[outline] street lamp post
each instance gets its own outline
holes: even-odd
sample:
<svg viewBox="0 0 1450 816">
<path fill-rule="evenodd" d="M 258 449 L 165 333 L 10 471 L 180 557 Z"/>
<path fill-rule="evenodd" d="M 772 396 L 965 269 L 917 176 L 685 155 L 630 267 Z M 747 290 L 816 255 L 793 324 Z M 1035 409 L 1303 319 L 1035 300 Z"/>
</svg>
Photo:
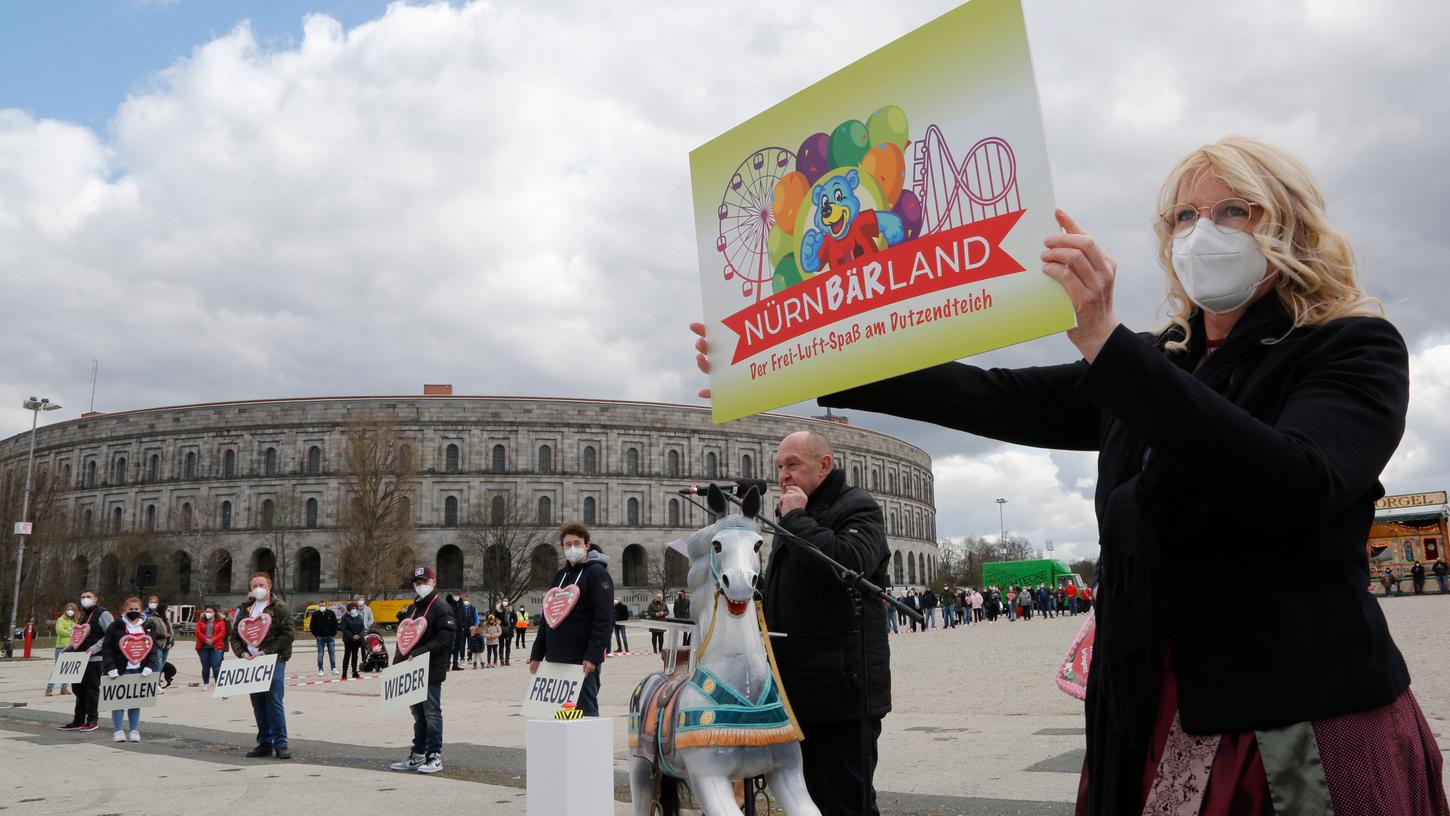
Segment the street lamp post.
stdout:
<svg viewBox="0 0 1450 816">
<path fill-rule="evenodd" d="M 25 545 L 28 534 L 28 514 L 32 487 L 33 465 L 38 417 L 41 411 L 59 410 L 62 406 L 47 399 L 31 397 L 22 403 L 22 407 L 33 412 L 32 429 L 30 441 L 20 523 L 16 526 L 17 552 L 11 611 L 4 639 L 6 656 L 13 656 L 13 639 L 17 621 L 18 603 L 21 586 L 21 575 Z"/>
<path fill-rule="evenodd" d="M 1005 540 L 1005 528 L 1003 506 L 1009 501 L 1004 498 L 998 498 L 994 501 L 999 505 L 999 545 Z"/>
</svg>

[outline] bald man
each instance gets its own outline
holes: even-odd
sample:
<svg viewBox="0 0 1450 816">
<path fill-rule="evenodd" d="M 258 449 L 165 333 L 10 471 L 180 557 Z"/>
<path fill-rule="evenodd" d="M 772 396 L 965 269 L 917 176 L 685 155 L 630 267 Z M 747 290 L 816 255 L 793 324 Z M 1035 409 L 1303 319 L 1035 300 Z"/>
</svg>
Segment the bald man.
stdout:
<svg viewBox="0 0 1450 816">
<path fill-rule="evenodd" d="M 880 601 L 866 600 L 865 623 L 869 673 L 861 665 L 859 632 L 850 597 L 835 575 L 812 556 L 791 551 L 791 545 L 774 541 L 766 574 L 764 608 L 769 630 L 787 635 L 772 642 L 784 685 L 805 736 L 802 747 L 805 782 L 815 803 L 825 814 L 861 814 L 862 786 L 870 790 L 871 814 L 876 814 L 873 778 L 882 719 L 891 708 L 886 610 Z M 848 485 L 826 438 L 813 430 L 789 434 L 778 447 L 774 461 L 781 492 L 776 509 L 781 526 L 852 570 L 863 572 L 877 585 L 886 585 L 889 552 L 885 538 L 884 516 L 876 500 L 860 488 Z M 869 716 L 862 713 L 863 675 L 869 677 Z M 870 742 L 869 760 L 863 768 L 860 748 L 863 729 Z"/>
</svg>

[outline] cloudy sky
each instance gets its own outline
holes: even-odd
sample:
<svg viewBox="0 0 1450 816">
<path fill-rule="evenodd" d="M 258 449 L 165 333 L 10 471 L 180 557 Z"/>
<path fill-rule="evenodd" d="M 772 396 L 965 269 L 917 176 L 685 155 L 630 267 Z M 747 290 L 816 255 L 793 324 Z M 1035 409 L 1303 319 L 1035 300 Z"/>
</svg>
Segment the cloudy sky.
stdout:
<svg viewBox="0 0 1450 816">
<path fill-rule="evenodd" d="M 92 357 L 101 360 L 96 409 L 109 411 L 197 401 L 323 394 L 418 393 L 423 382 L 453 382 L 460 394 L 562 395 L 694 402 L 699 387 L 684 323 L 700 312 L 686 154 L 718 133 L 956 5 L 944 0 L 914 2 L 752 3 L 479 2 L 463 4 L 139 2 L 4 5 L 0 7 L 0 398 L 0 437 L 29 426 L 19 400 L 45 394 L 67 405 L 46 419 L 72 418 L 88 406 Z M 1231 132 L 1286 145 L 1306 160 L 1324 185 L 1336 223 L 1353 238 L 1369 291 L 1385 300 L 1414 351 L 1410 431 L 1384 478 L 1392 493 L 1450 487 L 1450 322 L 1443 317 L 1450 239 L 1439 215 L 1450 209 L 1450 57 L 1438 35 L 1450 30 L 1450 5 L 1438 0 L 1169 3 L 1024 0 L 1058 200 L 1119 258 L 1118 316 L 1135 329 L 1155 326 L 1163 288 L 1148 229 L 1158 182 L 1179 155 Z M 996 534 L 998 496 L 1007 498 L 1006 525 L 1071 556 L 1095 553 L 1092 456 L 1025 449 L 859 413 L 851 421 L 906 437 L 934 455 L 942 535 Z M 1070 360 L 1073 348 L 1059 335 L 978 358 L 993 366 Z"/>
</svg>

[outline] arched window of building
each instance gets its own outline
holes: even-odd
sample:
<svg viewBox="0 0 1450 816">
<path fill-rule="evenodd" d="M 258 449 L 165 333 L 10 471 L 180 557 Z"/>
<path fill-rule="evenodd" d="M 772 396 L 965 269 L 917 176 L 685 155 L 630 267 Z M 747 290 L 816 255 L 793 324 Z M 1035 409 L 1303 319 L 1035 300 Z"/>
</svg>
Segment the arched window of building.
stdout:
<svg viewBox="0 0 1450 816">
<path fill-rule="evenodd" d="M 625 548 L 622 555 L 623 563 L 623 585 L 635 587 L 648 585 L 646 552 L 643 546 L 636 543 L 630 545 Z"/>
<path fill-rule="evenodd" d="M 191 555 L 186 552 L 178 551 L 173 554 L 173 565 L 177 579 L 177 587 L 183 596 L 189 596 L 192 590 L 192 576 L 193 568 Z"/>
<path fill-rule="evenodd" d="M 127 478 L 127 461 L 125 457 L 118 457 L 115 461 L 114 466 L 113 483 L 119 485 L 125 485 Z"/>
<path fill-rule="evenodd" d="M 681 463 L 679 451 L 673 450 L 667 452 L 666 471 L 668 476 L 672 478 L 678 478 L 681 474 Z"/>
<path fill-rule="evenodd" d="M 273 500 L 269 498 L 262 501 L 260 515 L 261 528 L 265 530 L 273 529 L 274 523 L 275 505 Z"/>
<path fill-rule="evenodd" d="M 598 472 L 597 450 L 592 446 L 585 446 L 583 453 L 583 473 L 592 475 Z"/>
<path fill-rule="evenodd" d="M 320 553 L 314 547 L 305 547 L 297 552 L 297 573 L 295 583 L 296 592 L 316 592 L 320 590 L 321 569 L 320 560 Z"/>
<path fill-rule="evenodd" d="M 147 470 L 147 480 L 153 482 L 159 480 L 159 455 L 153 453 L 149 458 Z"/>
<path fill-rule="evenodd" d="M 192 506 L 189 502 L 185 502 L 181 505 L 179 522 L 181 530 L 188 531 L 192 529 L 194 525 L 194 520 Z"/>
<path fill-rule="evenodd" d="M 221 529 L 231 529 L 232 525 L 232 503 L 229 501 L 223 501 L 221 504 Z"/>
<path fill-rule="evenodd" d="M 121 592 L 120 562 L 119 557 L 114 553 L 108 553 L 101 559 L 100 576 L 101 592 L 104 597 L 115 597 Z"/>
<path fill-rule="evenodd" d="M 87 536 L 91 535 L 93 528 L 93 515 L 92 510 L 88 509 L 83 512 L 81 527 L 82 535 Z"/>
<path fill-rule="evenodd" d="M 755 473 L 753 457 L 749 453 L 741 456 L 741 479 L 750 479 L 755 478 Z"/>
<path fill-rule="evenodd" d="M 121 531 L 123 519 L 123 511 L 121 507 L 114 507 L 112 514 L 111 533 L 118 533 Z"/>
<path fill-rule="evenodd" d="M 458 445 L 454 444 L 449 444 L 445 450 L 445 471 L 449 473 L 455 473 L 459 471 L 460 463 L 460 451 Z"/>
<path fill-rule="evenodd" d="M 399 497 L 398 510 L 398 518 L 405 524 L 411 524 L 412 520 L 411 505 L 411 500 L 409 496 L 404 495 Z"/>
<path fill-rule="evenodd" d="M 626 508 L 626 518 L 628 526 L 637 527 L 640 523 L 640 504 L 637 498 L 632 497 L 627 500 Z"/>
<path fill-rule="evenodd" d="M 443 546 L 437 551 L 436 562 L 437 586 L 441 588 L 456 589 L 462 589 L 464 585 L 465 564 L 462 550 L 457 545 L 449 544 Z"/>
<path fill-rule="evenodd" d="M 537 503 L 537 523 L 541 525 L 547 525 L 552 524 L 552 499 L 548 496 L 539 496 Z"/>
<path fill-rule="evenodd" d="M 888 487 L 888 492 L 893 495 L 897 494 L 897 479 L 895 471 L 892 471 L 887 473 Z"/>
<path fill-rule="evenodd" d="M 320 475 L 322 471 L 322 449 L 318 446 L 311 446 L 308 451 L 307 458 L 307 474 L 312 475 Z"/>
<path fill-rule="evenodd" d="M 457 496 L 450 496 L 445 497 L 444 512 L 444 518 L 443 522 L 444 526 L 456 526 L 458 523 L 459 504 Z"/>
<path fill-rule="evenodd" d="M 894 583 L 898 585 L 902 584 L 904 579 L 903 554 L 898 549 L 893 556 L 893 565 Z"/>
<path fill-rule="evenodd" d="M 197 460 L 197 454 L 193 451 L 188 451 L 184 459 L 184 471 L 183 469 L 184 478 L 191 479 L 196 478 Z"/>
<path fill-rule="evenodd" d="M 498 473 L 506 472 L 506 450 L 504 445 L 500 444 L 493 445 L 491 456 L 491 471 Z"/>
<path fill-rule="evenodd" d="M 851 484 L 859 487 L 861 482 L 861 471 L 859 466 L 853 466 L 852 471 Z"/>
<path fill-rule="evenodd" d="M 264 458 L 264 474 L 267 476 L 273 476 L 277 475 L 278 467 L 278 459 L 276 447 L 270 447 L 265 451 Z"/>
<path fill-rule="evenodd" d="M 665 583 L 671 587 L 686 587 L 690 563 L 688 559 L 673 548 L 666 548 L 664 558 Z"/>
<path fill-rule="evenodd" d="M 145 529 L 148 531 L 156 531 L 157 510 L 156 505 L 146 505 L 145 516 Z"/>
<path fill-rule="evenodd" d="M 223 454 L 223 477 L 229 478 L 235 476 L 236 466 L 236 456 L 235 451 L 231 449 L 227 449 Z"/>
<path fill-rule="evenodd" d="M 276 555 L 270 548 L 262 547 L 254 551 L 252 561 L 252 573 L 265 573 L 270 577 L 273 585 L 277 586 L 276 567 Z"/>
<path fill-rule="evenodd" d="M 917 569 L 915 556 L 908 553 L 907 555 L 908 569 L 908 577 L 909 583 L 913 585 L 917 583 Z"/>
<path fill-rule="evenodd" d="M 306 503 L 305 508 L 305 526 L 310 529 L 316 529 L 319 525 L 318 517 L 319 515 L 319 504 L 317 498 L 309 498 Z"/>
<path fill-rule="evenodd" d="M 529 588 L 534 589 L 545 589 L 551 586 L 553 576 L 559 565 L 559 549 L 551 544 L 540 544 L 533 549 L 530 556 Z"/>
<path fill-rule="evenodd" d="M 501 525 L 505 523 L 506 509 L 506 501 L 502 495 L 496 495 L 492 498 L 490 510 L 491 522 L 495 525 Z"/>
<path fill-rule="evenodd" d="M 594 497 L 590 496 L 583 499 L 583 524 L 590 525 L 597 523 L 597 503 Z"/>
<path fill-rule="evenodd" d="M 681 509 L 679 499 L 671 498 L 668 503 L 668 522 L 670 527 L 677 527 L 681 526 Z"/>
<path fill-rule="evenodd" d="M 93 460 L 86 463 L 85 470 L 85 487 L 94 487 L 96 483 L 96 462 Z"/>
<path fill-rule="evenodd" d="M 638 449 L 632 447 L 626 450 L 626 471 L 627 475 L 639 475 L 640 471 L 640 459 Z"/>
<path fill-rule="evenodd" d="M 400 472 L 407 473 L 411 473 L 414 468 L 414 452 L 412 446 L 406 443 L 399 446 L 397 461 L 397 467 Z"/>
<path fill-rule="evenodd" d="M 230 591 L 232 580 L 232 561 L 230 553 L 223 551 L 215 551 L 212 556 L 212 567 L 211 572 L 213 593 L 226 593 Z"/>
<path fill-rule="evenodd" d="M 548 445 L 541 445 L 538 450 L 537 463 L 538 472 L 543 473 L 550 473 L 553 471 L 552 448 Z"/>
<path fill-rule="evenodd" d="M 706 452 L 704 461 L 705 465 L 705 477 L 712 480 L 718 478 L 718 458 L 715 452 Z"/>
</svg>

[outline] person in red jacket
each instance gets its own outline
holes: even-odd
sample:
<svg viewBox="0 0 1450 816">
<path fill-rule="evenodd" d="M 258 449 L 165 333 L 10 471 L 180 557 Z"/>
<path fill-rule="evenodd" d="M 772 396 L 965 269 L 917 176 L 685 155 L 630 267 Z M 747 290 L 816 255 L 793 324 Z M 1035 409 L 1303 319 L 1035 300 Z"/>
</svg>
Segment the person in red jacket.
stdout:
<svg viewBox="0 0 1450 816">
<path fill-rule="evenodd" d="M 1070 614 L 1074 615 L 1078 614 L 1078 589 L 1075 583 L 1070 582 L 1066 584 L 1065 593 L 1069 607 Z"/>
<path fill-rule="evenodd" d="M 202 684 L 204 688 L 210 683 L 215 681 L 225 654 L 227 629 L 226 622 L 214 605 L 208 605 L 198 619 L 195 632 L 196 638 L 196 651 L 201 664 Z"/>
</svg>

